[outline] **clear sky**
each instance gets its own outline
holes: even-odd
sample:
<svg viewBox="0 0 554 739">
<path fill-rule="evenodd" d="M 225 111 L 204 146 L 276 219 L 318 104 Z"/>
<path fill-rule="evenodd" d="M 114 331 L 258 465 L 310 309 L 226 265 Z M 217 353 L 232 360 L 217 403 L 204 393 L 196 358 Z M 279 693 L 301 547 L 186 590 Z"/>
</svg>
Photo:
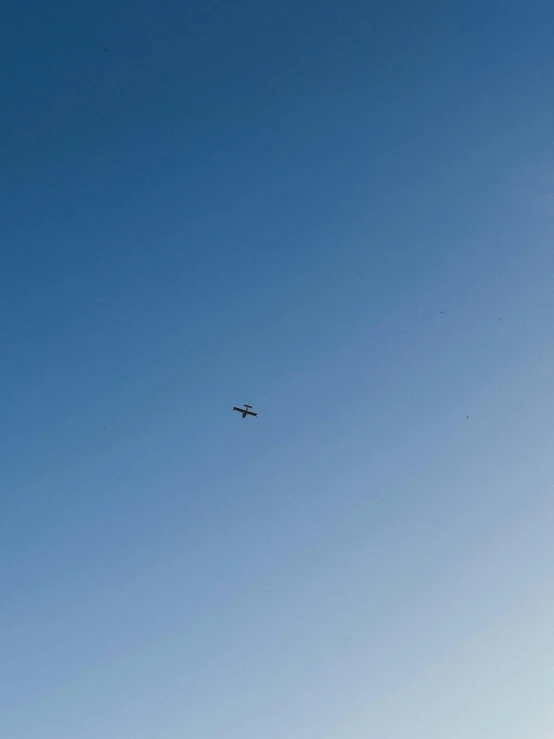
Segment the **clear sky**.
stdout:
<svg viewBox="0 0 554 739">
<path fill-rule="evenodd" d="M 551 1 L 372 2 L 112 0 L 6 1 L 0 26 L 2 81 L 0 196 L 0 737 L 12 739 L 549 739 L 554 735 L 554 453 L 554 6 Z M 247 402 L 260 416 L 243 421 L 231 407 Z"/>
</svg>

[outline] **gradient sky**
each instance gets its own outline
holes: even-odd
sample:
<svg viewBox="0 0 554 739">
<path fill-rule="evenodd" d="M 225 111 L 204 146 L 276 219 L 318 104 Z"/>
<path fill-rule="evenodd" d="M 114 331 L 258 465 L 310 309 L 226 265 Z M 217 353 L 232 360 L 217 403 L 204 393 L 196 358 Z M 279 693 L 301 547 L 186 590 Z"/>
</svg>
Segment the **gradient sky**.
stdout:
<svg viewBox="0 0 554 739">
<path fill-rule="evenodd" d="M 362 2 L 111 0 L 44 3 L 7 1 L 0 29 L 2 53 L 0 307 L 0 734 L 3 739 L 547 739 L 554 737 L 554 340 L 554 7 L 551 1 Z M 260 416 L 243 421 L 231 408 L 246 401 Z"/>
</svg>

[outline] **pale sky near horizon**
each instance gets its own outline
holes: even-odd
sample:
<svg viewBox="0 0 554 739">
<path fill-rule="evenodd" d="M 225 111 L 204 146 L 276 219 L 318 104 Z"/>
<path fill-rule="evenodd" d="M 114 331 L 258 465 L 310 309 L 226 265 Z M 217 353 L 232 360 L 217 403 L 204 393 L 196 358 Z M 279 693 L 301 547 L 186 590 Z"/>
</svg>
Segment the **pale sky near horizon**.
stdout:
<svg viewBox="0 0 554 739">
<path fill-rule="evenodd" d="M 554 735 L 554 389 L 554 7 L 550 0 L 475 2 L 183 2 L 18 3 L 8 0 L 0 27 L 2 55 L 0 305 L 0 738 L 16 739 L 551 739 Z M 251 403 L 259 417 L 242 420 L 232 406 Z"/>
</svg>

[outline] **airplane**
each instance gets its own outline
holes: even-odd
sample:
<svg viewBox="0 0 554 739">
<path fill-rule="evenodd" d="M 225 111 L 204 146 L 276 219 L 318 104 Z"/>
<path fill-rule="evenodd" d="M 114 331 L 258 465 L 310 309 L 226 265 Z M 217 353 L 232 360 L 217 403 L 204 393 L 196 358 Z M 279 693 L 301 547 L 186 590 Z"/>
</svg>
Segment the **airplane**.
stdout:
<svg viewBox="0 0 554 739">
<path fill-rule="evenodd" d="M 243 404 L 246 405 L 244 409 L 236 407 L 232 407 L 234 411 L 237 411 L 242 413 L 242 418 L 244 419 L 248 415 L 250 415 L 256 417 L 257 415 L 258 414 L 249 410 L 252 406 L 251 405 Z"/>
</svg>

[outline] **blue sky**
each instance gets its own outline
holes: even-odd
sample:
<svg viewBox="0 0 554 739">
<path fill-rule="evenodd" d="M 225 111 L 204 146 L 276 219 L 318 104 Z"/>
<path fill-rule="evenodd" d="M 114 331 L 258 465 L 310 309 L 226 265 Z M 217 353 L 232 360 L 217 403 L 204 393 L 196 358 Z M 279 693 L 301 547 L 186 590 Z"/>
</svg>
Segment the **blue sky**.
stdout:
<svg viewBox="0 0 554 739">
<path fill-rule="evenodd" d="M 7 739 L 283 739 L 521 739 L 549 739 L 554 731 L 553 499 L 554 151 L 554 11 L 551 2 L 403 2 L 157 3 L 7 3 L 0 32 L 3 58 L 0 283 L 1 412 L 0 503 L 0 734 Z M 260 415 L 243 422 L 230 408 L 247 401 Z"/>
</svg>

